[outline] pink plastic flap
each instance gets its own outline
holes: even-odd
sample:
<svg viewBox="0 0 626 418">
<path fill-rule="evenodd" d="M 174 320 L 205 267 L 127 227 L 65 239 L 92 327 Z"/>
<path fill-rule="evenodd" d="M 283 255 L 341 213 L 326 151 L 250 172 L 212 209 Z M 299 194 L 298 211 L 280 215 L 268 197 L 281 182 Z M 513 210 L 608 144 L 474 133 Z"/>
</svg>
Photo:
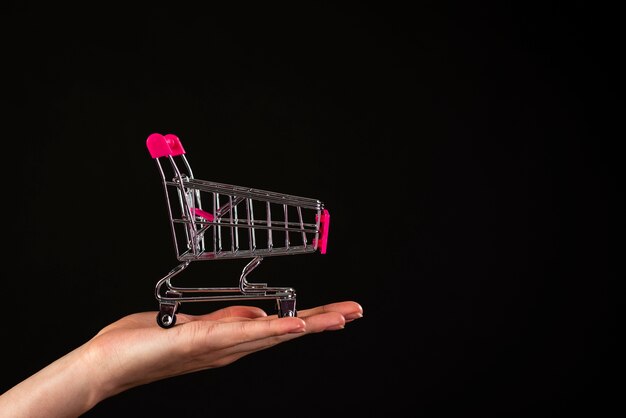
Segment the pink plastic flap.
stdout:
<svg viewBox="0 0 626 418">
<path fill-rule="evenodd" d="M 320 231 L 319 248 L 321 254 L 325 254 L 327 249 L 328 236 L 329 232 L 330 215 L 328 210 L 323 209 L 320 220 Z"/>
<path fill-rule="evenodd" d="M 198 208 L 192 208 L 192 210 L 194 214 L 203 218 L 207 220 L 208 221 L 213 222 L 214 218 L 213 214 L 210 213 L 205 211 Z"/>
<path fill-rule="evenodd" d="M 185 154 L 184 148 L 183 148 L 179 138 L 175 135 L 171 134 L 162 135 L 158 133 L 154 133 L 149 135 L 146 141 L 146 144 L 152 158 L 158 158 L 168 156 L 176 156 Z"/>
</svg>

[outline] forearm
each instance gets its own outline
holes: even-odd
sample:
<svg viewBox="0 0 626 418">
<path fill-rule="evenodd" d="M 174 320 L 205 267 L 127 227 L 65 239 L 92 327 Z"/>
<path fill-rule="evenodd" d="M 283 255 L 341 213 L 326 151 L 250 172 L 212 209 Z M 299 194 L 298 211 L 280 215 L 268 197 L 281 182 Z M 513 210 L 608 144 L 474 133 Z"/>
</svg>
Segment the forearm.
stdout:
<svg viewBox="0 0 626 418">
<path fill-rule="evenodd" d="M 72 417 L 77 417 L 89 410 L 105 397 L 100 392 L 96 370 L 91 366 L 88 358 L 89 354 L 86 346 L 81 346 L 18 384 L 0 396 L 0 418 L 8 418 L 45 417 L 49 418 Z"/>
</svg>

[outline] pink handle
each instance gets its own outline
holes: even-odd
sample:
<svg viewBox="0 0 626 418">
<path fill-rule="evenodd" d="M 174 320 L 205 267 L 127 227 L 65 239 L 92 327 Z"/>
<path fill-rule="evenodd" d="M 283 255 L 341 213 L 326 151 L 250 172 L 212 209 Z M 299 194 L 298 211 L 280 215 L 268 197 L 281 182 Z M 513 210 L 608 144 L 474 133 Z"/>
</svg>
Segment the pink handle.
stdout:
<svg viewBox="0 0 626 418">
<path fill-rule="evenodd" d="M 154 132 L 153 134 L 149 135 L 146 141 L 146 144 L 152 158 L 158 158 L 168 156 L 178 156 L 186 153 L 185 152 L 179 139 L 176 135 L 170 134 L 162 135 Z"/>
</svg>

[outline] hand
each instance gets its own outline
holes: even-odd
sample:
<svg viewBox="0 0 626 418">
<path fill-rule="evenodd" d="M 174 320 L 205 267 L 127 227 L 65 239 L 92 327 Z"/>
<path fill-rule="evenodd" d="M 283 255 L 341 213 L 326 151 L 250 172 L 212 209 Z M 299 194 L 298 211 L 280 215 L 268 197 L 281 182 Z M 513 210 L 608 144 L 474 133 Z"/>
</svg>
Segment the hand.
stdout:
<svg viewBox="0 0 626 418">
<path fill-rule="evenodd" d="M 110 382 L 114 381 L 118 392 L 135 386 L 178 375 L 227 365 L 246 355 L 307 334 L 343 328 L 346 322 L 360 317 L 363 313 L 360 305 L 350 302 L 343 302 L 301 311 L 298 317 L 278 318 L 274 315 L 269 317 L 261 308 L 246 306 L 233 306 L 200 316 L 177 314 L 177 326 L 169 330 L 163 330 L 156 325 L 154 312 L 146 312 L 127 316 L 103 329 L 92 341 L 97 364 L 108 364 L 105 379 Z"/>
<path fill-rule="evenodd" d="M 157 312 L 146 312 L 129 315 L 107 326 L 85 344 L 53 363 L 0 396 L 0 417 L 16 417 L 38 415 L 45 411 L 47 417 L 75 417 L 87 411 L 104 399 L 131 388 L 169 377 L 227 365 L 247 355 L 308 334 L 341 329 L 349 322 L 362 316 L 363 311 L 359 303 L 348 301 L 330 304 L 298 312 L 298 317 L 279 318 L 267 315 L 262 309 L 250 306 L 233 306 L 200 316 L 177 313 L 177 325 L 169 329 L 159 328 L 155 319 Z"/>
</svg>

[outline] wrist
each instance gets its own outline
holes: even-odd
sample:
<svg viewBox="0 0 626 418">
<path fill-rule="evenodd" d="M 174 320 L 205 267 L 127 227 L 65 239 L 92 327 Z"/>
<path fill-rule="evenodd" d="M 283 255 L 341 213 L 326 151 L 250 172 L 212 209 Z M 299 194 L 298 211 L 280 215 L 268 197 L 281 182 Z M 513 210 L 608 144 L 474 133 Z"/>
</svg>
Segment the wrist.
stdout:
<svg viewBox="0 0 626 418">
<path fill-rule="evenodd" d="M 85 393 L 87 402 L 91 409 L 100 402 L 121 392 L 124 390 L 116 372 L 118 368 L 115 364 L 117 360 L 115 355 L 100 344 L 100 340 L 97 337 L 85 343 L 81 348 L 80 357 L 80 369 L 89 374 L 89 379 L 85 383 L 87 388 Z"/>
</svg>

